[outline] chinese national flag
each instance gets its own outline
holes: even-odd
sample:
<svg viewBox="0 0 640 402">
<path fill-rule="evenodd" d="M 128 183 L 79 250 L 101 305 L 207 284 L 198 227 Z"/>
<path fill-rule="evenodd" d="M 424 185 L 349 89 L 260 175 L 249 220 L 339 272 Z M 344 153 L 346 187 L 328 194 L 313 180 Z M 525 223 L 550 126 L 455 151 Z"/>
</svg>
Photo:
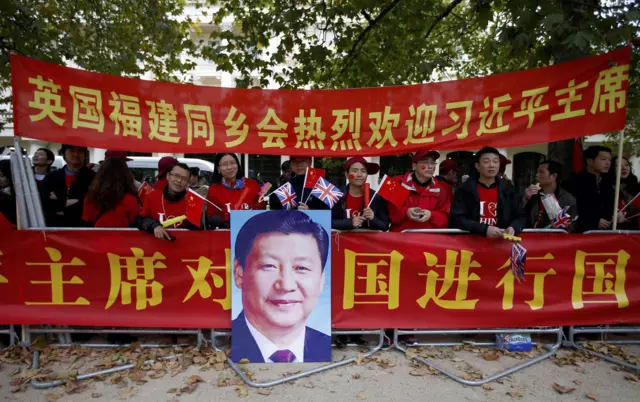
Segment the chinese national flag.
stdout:
<svg viewBox="0 0 640 402">
<path fill-rule="evenodd" d="M 308 168 L 308 171 L 306 175 L 306 179 L 304 184 L 304 188 L 311 189 L 313 189 L 319 177 L 325 178 L 325 170 L 323 169 L 312 168 Z"/>
<path fill-rule="evenodd" d="M 138 191 L 138 195 L 141 203 L 144 204 L 144 201 L 146 197 L 150 192 L 154 191 L 153 187 L 149 185 L 145 180 L 140 187 Z"/>
<path fill-rule="evenodd" d="M 188 221 L 201 228 L 201 218 L 204 206 L 205 200 L 200 195 L 189 189 L 186 196 L 187 198 L 187 205 L 185 214 Z"/>
<path fill-rule="evenodd" d="M 407 199 L 410 193 L 409 190 L 402 186 L 402 184 L 396 181 L 391 180 L 385 175 L 383 182 L 379 188 L 377 193 L 386 200 L 394 205 L 400 209 Z"/>
</svg>

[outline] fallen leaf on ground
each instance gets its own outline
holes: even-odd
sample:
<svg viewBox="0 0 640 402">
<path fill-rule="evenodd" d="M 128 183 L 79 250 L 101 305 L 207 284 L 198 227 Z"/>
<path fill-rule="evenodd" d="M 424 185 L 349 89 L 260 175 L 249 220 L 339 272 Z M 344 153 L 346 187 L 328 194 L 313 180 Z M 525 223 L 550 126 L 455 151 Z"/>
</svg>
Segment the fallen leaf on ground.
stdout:
<svg viewBox="0 0 640 402">
<path fill-rule="evenodd" d="M 58 394 L 47 394 L 47 401 L 50 402 L 54 402 L 61 398 L 64 395 Z"/>
<path fill-rule="evenodd" d="M 580 380 L 574 380 L 573 382 L 577 385 L 582 385 L 584 382 Z"/>
<path fill-rule="evenodd" d="M 514 398 L 519 399 L 522 397 L 521 393 L 516 391 L 510 391 L 506 393 L 506 394 Z"/>
<path fill-rule="evenodd" d="M 627 374 L 629 375 L 625 375 L 625 377 L 624 377 L 627 381 L 636 383 L 640 381 L 638 377 L 636 375 L 632 374 Z"/>
<path fill-rule="evenodd" d="M 88 385 L 86 384 L 80 383 L 77 381 L 70 381 L 66 384 L 65 388 L 65 392 L 68 394 L 82 393 L 88 389 Z"/>
<path fill-rule="evenodd" d="M 355 360 L 355 361 L 358 365 L 362 364 L 363 361 L 365 357 L 364 358 L 364 354 L 358 354 L 358 355 Z"/>
<path fill-rule="evenodd" d="M 428 367 L 419 367 L 417 368 L 411 369 L 409 372 L 410 375 L 415 376 L 423 376 L 432 375 L 436 373 Z"/>
<path fill-rule="evenodd" d="M 129 378 L 133 381 L 137 383 L 145 383 L 146 374 L 144 371 L 138 370 L 134 370 L 129 373 Z"/>
<path fill-rule="evenodd" d="M 103 395 L 99 393 L 92 393 L 91 396 L 91 398 L 99 398 Z"/>
<path fill-rule="evenodd" d="M 454 362 L 463 362 L 463 359 L 459 358 L 452 358 L 451 361 Z"/>
<path fill-rule="evenodd" d="M 492 391 L 493 389 L 492 385 L 488 384 L 484 384 L 483 383 L 482 388 L 488 391 Z"/>
<path fill-rule="evenodd" d="M 163 366 L 161 362 L 156 362 L 153 364 L 153 368 L 156 370 L 160 370 L 164 367 Z"/>
<path fill-rule="evenodd" d="M 498 360 L 500 357 L 500 355 L 499 354 L 486 352 L 482 354 L 483 359 L 490 361 Z"/>
<path fill-rule="evenodd" d="M 361 378 L 360 374 L 356 374 L 358 373 L 352 375 L 353 380 L 354 379 L 359 379 Z"/>
<path fill-rule="evenodd" d="M 221 363 L 215 363 L 214 365 L 214 369 L 217 371 L 221 371 L 225 369 L 225 363 L 223 362 L 219 362 Z"/>
<path fill-rule="evenodd" d="M 193 363 L 198 365 L 205 364 L 207 361 L 208 360 L 203 357 L 199 356 L 197 356 L 193 358 Z"/>
<path fill-rule="evenodd" d="M 137 393 L 137 389 L 133 387 L 123 388 L 119 393 L 119 399 L 122 400 L 126 400 L 136 395 Z"/>
<path fill-rule="evenodd" d="M 385 369 L 387 369 L 395 366 L 395 363 L 388 359 L 378 359 L 377 362 L 379 366 Z"/>
<path fill-rule="evenodd" d="M 304 382 L 303 387 L 313 389 L 311 388 L 315 388 L 315 385 L 312 383 L 305 383 Z"/>
<path fill-rule="evenodd" d="M 10 386 L 16 386 L 20 385 L 22 381 L 22 377 L 19 377 L 12 379 L 9 383 Z"/>
<path fill-rule="evenodd" d="M 579 373 L 586 374 L 586 370 L 580 367 L 576 368 L 575 367 L 574 371 Z"/>
<path fill-rule="evenodd" d="M 597 396 L 592 393 L 586 395 L 587 398 L 592 400 L 597 401 L 599 400 Z"/>
<path fill-rule="evenodd" d="M 410 360 L 413 360 L 415 357 L 415 353 L 411 350 L 408 349 L 405 354 L 406 358 Z"/>
<path fill-rule="evenodd" d="M 155 371 L 148 376 L 152 379 L 158 379 L 165 376 L 167 373 L 164 369 Z"/>
<path fill-rule="evenodd" d="M 194 383 L 180 389 L 177 394 L 178 396 L 184 393 L 190 394 L 193 393 L 198 386 L 198 383 Z"/>
<path fill-rule="evenodd" d="M 242 385 L 236 387 L 236 391 L 240 397 L 244 397 L 248 396 L 248 390 L 246 386 Z"/>
<path fill-rule="evenodd" d="M 565 394 L 574 392 L 577 389 L 573 388 L 569 388 L 556 383 L 554 383 L 553 386 L 554 390 L 561 394 Z"/>
<path fill-rule="evenodd" d="M 250 363 L 249 359 L 245 358 L 241 359 L 239 362 L 238 360 L 238 364 L 246 364 Z"/>
<path fill-rule="evenodd" d="M 362 393 L 358 393 L 356 396 L 357 398 L 362 400 L 366 400 L 368 398 Z"/>
<path fill-rule="evenodd" d="M 270 395 L 272 391 L 269 389 L 259 389 L 257 392 L 258 394 L 266 396 Z"/>
<path fill-rule="evenodd" d="M 189 385 L 194 384 L 199 382 L 203 382 L 202 378 L 201 377 L 196 375 L 191 375 L 187 380 L 187 385 Z"/>
<path fill-rule="evenodd" d="M 167 393 L 172 394 L 177 392 L 178 391 L 177 388 L 171 388 L 167 390 Z"/>
</svg>

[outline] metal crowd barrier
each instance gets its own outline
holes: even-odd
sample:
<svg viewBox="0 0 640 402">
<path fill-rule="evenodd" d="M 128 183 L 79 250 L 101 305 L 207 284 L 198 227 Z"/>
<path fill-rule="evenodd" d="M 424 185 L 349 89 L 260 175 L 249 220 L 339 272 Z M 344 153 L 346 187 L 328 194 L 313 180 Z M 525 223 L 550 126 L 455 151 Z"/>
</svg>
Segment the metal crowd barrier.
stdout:
<svg viewBox="0 0 640 402">
<path fill-rule="evenodd" d="M 311 369 L 277 379 L 264 382 L 254 381 L 242 370 L 238 364 L 233 362 L 227 353 L 227 348 L 217 342 L 219 337 L 230 337 L 232 333 L 228 330 L 221 330 L 211 329 L 211 343 L 213 348 L 217 351 L 223 351 L 227 356 L 227 362 L 234 371 L 248 386 L 258 388 L 266 388 L 305 377 L 349 364 L 358 360 L 358 356 L 330 363 L 319 367 L 315 367 Z M 368 348 L 369 350 L 360 356 L 360 358 L 369 358 L 383 348 L 384 339 L 384 329 L 374 330 L 339 330 L 330 332 L 332 336 L 351 335 L 376 335 L 379 341 L 374 345 L 355 345 L 349 344 L 348 347 Z"/>
<path fill-rule="evenodd" d="M 454 380 L 465 385 L 474 386 L 480 386 L 516 372 L 553 356 L 562 345 L 563 337 L 562 327 L 532 327 L 530 328 L 506 328 L 480 329 L 422 329 L 404 330 L 398 329 L 394 330 L 394 342 L 396 349 L 405 354 L 410 346 L 438 346 L 443 347 L 461 345 L 486 346 L 496 346 L 496 342 L 475 342 L 471 341 L 449 342 L 445 341 L 424 343 L 415 343 L 407 345 L 399 340 L 399 336 L 406 335 L 441 335 L 445 336 L 494 334 L 507 333 L 552 334 L 556 337 L 555 343 L 542 345 L 549 351 L 541 355 L 534 357 L 512 367 L 483 379 L 477 381 L 467 380 L 443 368 L 431 361 L 416 355 L 413 360 L 420 362 Z M 458 229 L 409 229 L 402 232 L 415 233 L 428 233 L 437 234 L 447 233 L 464 234 L 469 233 Z M 524 229 L 524 233 L 568 233 L 561 229 Z"/>
<path fill-rule="evenodd" d="M 640 326 L 612 325 L 602 325 L 600 326 L 572 326 L 568 327 L 568 338 L 565 345 L 575 349 L 587 352 L 604 360 L 633 370 L 640 370 L 640 364 L 633 364 L 581 346 L 580 345 L 586 343 L 604 343 L 618 345 L 635 345 L 640 344 L 640 339 L 616 340 L 607 340 L 608 334 L 635 334 L 640 335 Z M 620 234 L 639 235 L 640 231 L 626 230 L 594 230 L 585 232 L 584 235 L 595 234 Z M 576 339 L 580 334 L 589 334 L 600 335 L 600 339 L 588 341 Z"/>
<path fill-rule="evenodd" d="M 8 335 L 9 337 L 9 346 L 11 346 L 15 345 L 15 341 L 20 339 L 19 338 L 14 329 L 14 325 L 7 325 L 6 328 L 0 328 L 0 334 L 3 335 Z"/>
</svg>

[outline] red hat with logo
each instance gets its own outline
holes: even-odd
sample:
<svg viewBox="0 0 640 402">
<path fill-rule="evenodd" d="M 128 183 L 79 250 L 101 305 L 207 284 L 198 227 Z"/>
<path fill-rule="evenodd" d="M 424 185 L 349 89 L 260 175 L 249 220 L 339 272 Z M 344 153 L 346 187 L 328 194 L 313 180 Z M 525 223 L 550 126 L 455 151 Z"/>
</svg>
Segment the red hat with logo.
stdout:
<svg viewBox="0 0 640 402">
<path fill-rule="evenodd" d="M 345 163 L 344 167 L 347 172 L 351 166 L 356 163 L 361 163 L 367 170 L 367 175 L 372 175 L 378 173 L 380 168 L 378 164 L 366 161 L 365 157 L 356 156 L 358 157 L 353 157 L 348 159 Z"/>
<path fill-rule="evenodd" d="M 427 158 L 432 158 L 435 162 L 435 160 L 439 159 L 440 155 L 437 151 L 429 150 L 422 150 L 415 153 L 412 158 L 412 163 L 416 163 Z"/>
<path fill-rule="evenodd" d="M 129 161 L 134 160 L 128 157 L 126 151 L 108 150 L 105 153 L 105 160 L 112 158 L 120 158 L 126 161 Z"/>
<path fill-rule="evenodd" d="M 178 161 L 176 158 L 169 156 L 164 156 L 159 160 L 158 165 L 158 174 L 155 178 L 159 178 L 165 175 L 169 169 L 178 163 Z"/>
<path fill-rule="evenodd" d="M 455 160 L 451 159 L 446 159 L 440 163 L 439 168 L 440 172 L 446 171 L 447 172 L 451 171 L 462 172 L 462 170 L 457 167 L 457 164 Z"/>
</svg>

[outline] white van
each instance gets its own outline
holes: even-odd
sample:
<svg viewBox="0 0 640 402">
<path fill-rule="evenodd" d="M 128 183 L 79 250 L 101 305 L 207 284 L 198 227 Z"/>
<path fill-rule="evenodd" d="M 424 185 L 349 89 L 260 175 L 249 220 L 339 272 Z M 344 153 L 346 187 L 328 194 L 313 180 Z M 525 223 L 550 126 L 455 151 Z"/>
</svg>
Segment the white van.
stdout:
<svg viewBox="0 0 640 402">
<path fill-rule="evenodd" d="M 154 179 L 158 173 L 158 163 L 161 157 L 146 157 L 130 156 L 132 160 L 127 162 L 130 169 L 133 172 L 135 179 L 141 182 L 146 178 L 150 178 Z M 208 183 L 211 183 L 214 170 L 214 163 L 205 160 L 194 158 L 177 158 L 179 162 L 187 164 L 190 168 L 195 167 L 200 168 L 201 175 L 205 177 Z"/>
</svg>

